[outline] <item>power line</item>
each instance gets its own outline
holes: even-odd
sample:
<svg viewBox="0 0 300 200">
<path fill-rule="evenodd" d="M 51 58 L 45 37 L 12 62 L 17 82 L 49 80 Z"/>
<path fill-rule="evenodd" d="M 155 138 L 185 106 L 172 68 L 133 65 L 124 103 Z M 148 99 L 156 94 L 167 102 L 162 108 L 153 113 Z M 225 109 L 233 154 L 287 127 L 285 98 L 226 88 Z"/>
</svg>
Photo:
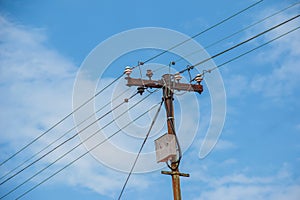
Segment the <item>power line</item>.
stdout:
<svg viewBox="0 0 300 200">
<path fill-rule="evenodd" d="M 92 138 L 93 137 L 102 130 L 107 127 L 115 121 L 113 120 L 107 124 L 103 127 L 95 132 L 91 135 L 82 141 L 70 150 L 65 153 L 62 155 L 45 167 L 37 172 L 33 175 L 17 186 L 5 194 L 4 196 L 0 197 L 0 199 L 4 198 L 5 197 L 16 190 L 20 187 L 26 183 L 31 180 L 39 174 L 50 167 L 57 162 L 63 158 L 68 154 L 73 151 L 85 142 Z M 150 93 L 142 99 L 128 109 L 126 110 L 116 118 L 115 119 L 115 120 L 119 118 L 125 114 L 127 112 L 136 106 L 150 96 L 150 95 L 159 90 L 159 88 L 152 93 Z"/>
<path fill-rule="evenodd" d="M 204 63 L 212 59 L 221 55 L 238 47 L 254 39 L 267 33 L 293 20 L 299 17 L 300 15 L 297 15 L 293 17 L 272 27 L 256 35 L 249 38 L 248 39 L 241 42 L 227 49 L 212 56 L 197 63 L 193 65 L 194 67 Z"/>
<path fill-rule="evenodd" d="M 49 151 L 41 156 L 37 159 L 32 162 L 20 170 L 4 180 L 0 184 L 1 185 L 5 183 L 25 170 L 45 157 L 65 144 L 73 139 L 81 133 L 86 130 L 94 124 L 105 117 L 112 112 L 124 104 L 128 102 L 127 101 L 123 101 L 123 102 L 116 106 L 112 109 L 107 112 L 98 118 L 87 126 L 82 129 L 76 133 L 72 136 L 62 142 L 58 145 L 53 148 Z M 132 98 L 138 94 L 137 91 L 136 93 L 127 99 L 128 100 Z"/>
<path fill-rule="evenodd" d="M 97 148 L 104 143 L 120 132 L 125 128 L 127 127 L 142 117 L 154 108 L 156 107 L 154 105 L 153 107 L 149 109 L 130 122 L 108 137 L 101 142 L 96 145 L 88 151 L 78 157 L 66 165 L 62 168 L 58 170 L 50 176 L 45 179 L 34 186 L 16 198 L 16 200 L 21 198 L 36 188 L 50 179 L 65 169 L 70 166 L 77 161 L 86 155 L 91 151 L 92 151 Z M 0 197 L 0 199 L 2 198 L 4 197 Z M 161 103 L 157 104 L 158 105 Z"/>
<path fill-rule="evenodd" d="M 67 131 L 62 135 L 58 138 L 50 143 L 39 151 L 34 154 L 30 157 L 18 165 L 14 168 L 9 171 L 0 178 L 0 180 L 1 180 L 22 166 L 48 148 L 52 145 L 54 144 L 69 133 L 74 130 L 85 122 L 97 113 L 104 109 L 108 105 L 116 100 L 128 91 L 131 89 L 129 88 L 128 88 L 122 92 L 116 97 L 100 108 L 95 112 L 90 115 L 85 119 L 72 128 Z M 1 186 L 1 182 L 0 184 Z"/>
<path fill-rule="evenodd" d="M 13 154 L 9 157 L 0 163 L 0 167 L 1 166 L 13 158 L 21 152 L 26 149 L 35 142 L 42 137 L 48 133 L 72 115 L 87 104 L 97 96 L 122 77 L 124 73 L 118 77 L 109 84 L 104 87 L 103 89 L 98 92 L 92 97 L 87 100 L 82 104 L 74 110 L 59 121 L 52 126 L 47 130 L 40 135 L 38 136 L 26 145 Z"/>
<path fill-rule="evenodd" d="M 157 118 L 161 108 L 163 101 L 164 100 L 162 100 L 156 113 L 152 121 L 148 131 L 141 146 L 137 155 L 135 159 L 132 167 L 129 173 L 123 186 L 119 196 L 118 199 L 119 200 L 120 200 L 127 184 L 130 177 L 133 171 L 139 156 L 147 140 Z"/>
<path fill-rule="evenodd" d="M 281 26 L 286 23 L 295 19 L 299 17 L 300 15 L 297 15 L 297 16 L 290 18 L 290 19 L 283 22 L 279 24 L 256 35 L 242 42 L 227 49 L 217 54 L 194 65 L 195 66 L 196 66 L 205 62 L 218 56 L 239 46 L 256 38 L 272 30 Z M 12 176 L 1 183 L 0 184 L 0 185 L 4 183 L 13 177 L 29 167 L 30 166 L 41 159 L 45 156 L 47 155 L 66 142 L 70 140 L 69 139 L 73 139 L 76 135 L 73 136 L 66 141 L 62 143 L 57 147 L 56 147 L 52 150 L 37 160 L 32 163 L 28 166 L 27 166 Z"/>
<path fill-rule="evenodd" d="M 300 16 L 299 14 L 274 26 L 268 29 L 253 36 L 235 45 L 231 46 L 231 47 L 224 50 L 214 55 L 199 62 L 193 65 L 188 67 L 188 68 L 182 70 L 178 73 L 182 73 L 186 71 L 194 68 L 194 67 L 207 62 L 207 61 L 212 60 L 212 59 L 222 55 L 223 54 L 232 50 L 240 46 L 257 38 L 279 27 L 293 20 L 294 20 Z"/>
<path fill-rule="evenodd" d="M 208 70 L 206 70 L 202 73 L 204 74 L 207 73 L 211 73 L 210 72 L 227 64 L 238 59 L 239 58 L 244 56 L 250 53 L 267 45 L 287 35 L 299 29 L 300 29 L 300 26 L 297 27 L 278 36 L 258 46 L 239 55 L 219 65 L 215 67 Z"/>
<path fill-rule="evenodd" d="M 163 91 L 164 97 L 164 99 L 166 99 L 165 105 L 167 113 L 168 129 L 168 134 L 172 134 L 175 135 L 175 129 L 173 121 L 174 121 L 174 113 L 173 102 L 172 89 L 169 88 L 177 89 L 175 87 L 175 83 L 173 86 L 167 79 L 166 81 L 160 80 L 159 81 L 150 79 L 151 80 L 143 80 L 129 77 L 127 78 L 126 78 L 128 82 L 127 83 L 128 86 L 159 87 L 163 87 L 164 93 Z M 174 157 L 172 157 L 172 162 L 170 167 L 172 171 L 170 172 L 163 171 L 162 173 L 164 174 L 171 175 L 172 177 L 172 182 L 174 199 L 181 199 L 180 187 L 179 176 L 184 176 L 188 177 L 190 175 L 188 174 L 180 173 L 178 168 L 179 166 L 179 159 L 178 162 L 174 161 Z M 130 172 L 126 180 L 119 197 L 118 200 L 120 200 L 121 197 L 134 167 L 138 158 L 139 154 L 138 155 L 135 160 Z M 167 78 L 169 79 L 174 76 L 170 74 L 165 74 L 164 76 L 163 74 L 163 79 Z M 170 154 L 164 154 L 164 156 L 169 156 L 167 155 L 173 156 L 173 154 L 174 153 Z M 278 27 L 284 24 L 285 23 L 280 23 L 282 24 L 277 25 Z M 162 157 L 161 161 L 165 161 L 164 160 L 165 157 Z M 143 145 L 142 146 L 139 152 L 140 153 L 142 149 Z M 261 33 L 263 34 L 267 33 L 266 32 L 266 31 Z M 201 88 L 198 90 L 202 92 Z M 292 20 L 293 18 L 290 19 L 290 20 L 286 20 L 288 21 Z M 271 30 L 273 29 L 268 29 L 267 31 Z M 288 34 L 287 32 L 286 34 L 282 34 L 284 35 Z M 197 85 L 202 87 L 202 85 Z M 172 81 L 175 81 L 175 77 L 174 80 Z M 180 80 L 180 77 L 179 79 L 176 80 Z M 245 40 L 248 41 L 250 40 Z M 180 84 L 182 83 L 177 83 Z"/>
<path fill-rule="evenodd" d="M 219 43 L 224 41 L 238 34 L 243 32 L 248 29 L 260 23 L 265 21 L 270 18 L 275 16 L 293 7 L 297 6 L 300 2 L 296 2 L 296 3 L 290 5 L 276 12 L 255 22 L 254 23 L 247 26 L 225 37 L 210 44 L 204 47 L 203 48 L 203 49 L 192 52 L 191 53 L 184 56 L 174 61 L 176 63 L 190 56 L 205 50 L 206 49 L 207 49 L 214 46 Z"/>
<path fill-rule="evenodd" d="M 195 38 L 212 29 L 218 26 L 235 17 L 253 7 L 254 7 L 260 3 L 264 1 L 262 0 L 259 1 L 243 9 L 219 22 L 204 30 L 192 36 L 192 37 L 185 40 L 160 53 L 155 56 L 152 57 L 145 61 L 144 63 L 148 62 L 166 53 L 171 50 L 176 48 Z"/>
<path fill-rule="evenodd" d="M 251 52 L 268 44 L 280 38 L 281 38 L 286 35 L 299 29 L 300 27 L 297 27 L 293 29 L 273 39 L 267 42 L 262 44 L 257 47 L 250 50 L 233 58 L 228 61 L 217 66 L 218 68 L 222 66 L 239 58 Z M 69 163 L 66 167 L 58 171 L 54 174 L 46 179 L 42 182 L 32 188 L 18 197 L 18 199 L 25 195 L 31 191 L 35 188 L 37 187 L 48 180 L 52 177 L 57 174 L 64 169 L 69 166 L 76 161 Z M 212 69 L 208 71 L 211 71 L 215 69 Z M 77 160 L 81 158 L 81 157 L 77 159 Z M 121 131 L 121 130 L 122 129 L 118 130 Z M 87 151 L 86 155 L 88 153 Z M 2 198 L 5 196 L 1 197 Z"/>
<path fill-rule="evenodd" d="M 40 135 L 38 136 L 26 145 L 0 163 L 0 167 L 1 166 L 7 162 L 26 149 L 35 142 L 42 137 L 52 130 L 76 112 L 83 107 L 93 99 L 122 77 L 124 74 L 123 72 L 122 74 L 105 87 L 97 93 L 82 104 L 74 110 L 59 121 L 52 126 L 47 130 Z M 194 38 L 195 38 L 208 31 L 216 27 L 233 18 L 238 15 L 255 6 L 262 2 L 264 0 L 261 0 L 249 6 L 234 14 L 206 29 L 194 35 L 193 37 L 183 41 L 164 51 L 150 58 L 143 62 L 138 62 L 140 63 L 136 66 L 131 69 L 133 69 L 158 57 L 175 48 L 182 45 L 187 42 Z"/>
</svg>

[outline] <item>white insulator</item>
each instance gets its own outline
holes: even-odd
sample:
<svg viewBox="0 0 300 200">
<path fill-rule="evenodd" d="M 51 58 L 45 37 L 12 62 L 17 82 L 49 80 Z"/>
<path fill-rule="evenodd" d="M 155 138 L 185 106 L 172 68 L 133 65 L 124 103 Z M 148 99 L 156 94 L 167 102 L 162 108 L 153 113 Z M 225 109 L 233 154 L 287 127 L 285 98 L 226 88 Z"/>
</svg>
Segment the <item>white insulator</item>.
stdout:
<svg viewBox="0 0 300 200">
<path fill-rule="evenodd" d="M 202 74 L 198 74 L 195 78 L 195 81 L 199 83 L 203 80 Z"/>
<path fill-rule="evenodd" d="M 183 77 L 179 74 L 181 73 L 176 73 L 174 76 L 175 80 L 179 82 L 182 78 Z"/>
<path fill-rule="evenodd" d="M 128 77 L 132 72 L 132 70 L 130 66 L 126 66 L 124 72 Z"/>
<path fill-rule="evenodd" d="M 151 79 L 153 75 L 153 74 L 152 70 L 148 69 L 146 75 L 150 80 L 151 80 Z"/>
</svg>

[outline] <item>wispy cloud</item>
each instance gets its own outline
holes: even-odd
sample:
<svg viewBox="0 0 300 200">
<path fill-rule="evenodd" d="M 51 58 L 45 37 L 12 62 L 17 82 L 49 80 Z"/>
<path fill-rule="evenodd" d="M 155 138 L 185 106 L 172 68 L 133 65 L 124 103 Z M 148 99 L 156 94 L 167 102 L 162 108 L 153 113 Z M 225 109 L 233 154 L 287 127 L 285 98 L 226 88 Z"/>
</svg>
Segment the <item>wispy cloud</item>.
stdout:
<svg viewBox="0 0 300 200">
<path fill-rule="evenodd" d="M 300 193 L 300 187 L 299 185 L 295 185 L 283 187 L 279 186 L 266 186 L 262 187 L 258 186 L 253 186 L 249 185 L 251 186 L 224 186 L 220 187 L 213 191 L 205 192 L 197 199 L 203 199 L 212 200 L 216 199 L 233 200 L 238 200 L 242 199 L 247 200 L 255 199 L 262 200 L 279 200 L 284 199 L 295 200 L 299 199 Z"/>
<path fill-rule="evenodd" d="M 298 66 L 300 54 L 300 42 L 299 30 L 298 30 L 266 46 L 260 51 L 256 51 L 255 58 L 251 59 L 252 65 L 263 66 L 259 68 L 252 69 L 250 65 L 247 69 L 252 71 L 245 76 L 244 73 L 240 74 L 231 74 L 225 81 L 227 91 L 229 98 L 240 98 L 250 94 L 258 94 L 264 97 L 276 100 L 293 95 L 298 88 L 299 82 L 300 69 Z M 268 29 L 296 15 L 297 13 L 297 6 L 273 17 L 255 26 L 247 31 L 243 39 L 249 38 L 249 37 Z M 250 44 L 251 48 L 268 41 L 298 26 L 299 26 L 299 18 L 284 25 L 257 39 Z M 253 23 L 283 8 L 278 6 L 272 6 L 274 7 L 267 8 L 256 14 L 253 18 Z M 250 55 L 246 56 L 251 58 Z M 250 73 L 253 76 L 249 76 Z"/>
<path fill-rule="evenodd" d="M 0 138 L 1 160 L 3 160 L 19 149 L 53 125 L 72 110 L 72 97 L 73 85 L 78 67 L 70 61 L 62 56 L 55 50 L 46 46 L 47 38 L 46 31 L 41 29 L 34 29 L 19 25 L 0 15 L 0 91 L 1 95 L 0 104 L 1 133 Z M 100 164 L 89 155 L 77 162 L 71 167 L 64 171 L 61 175 L 54 177 L 51 183 L 61 183 L 73 186 L 80 186 L 104 195 L 111 196 L 119 191 L 125 178 L 125 174 L 121 175 L 117 172 L 109 169 Z M 1 166 L 1 175 L 27 158 L 41 149 L 67 130 L 75 125 L 71 118 L 55 129 L 51 133 L 46 135 L 23 153 L 3 166 Z M 61 167 L 73 160 L 86 151 L 83 146 L 61 160 L 44 173 L 32 180 L 36 183 L 42 180 Z M 70 142 L 43 159 L 38 166 L 39 169 L 52 162 L 64 153 L 79 143 L 79 139 Z M 135 187 L 142 188 L 147 187 L 149 182 L 139 177 L 134 177 L 134 181 L 130 182 L 129 187 Z M 10 182 L 20 183 L 35 172 L 35 170 L 26 170 L 17 180 L 13 179 Z M 105 83 L 108 80 L 101 80 Z"/>
<path fill-rule="evenodd" d="M 271 72 L 267 74 L 262 71 L 262 73 L 258 73 L 250 82 L 250 88 L 255 92 L 260 93 L 267 97 L 276 98 L 284 96 L 289 96 L 294 93 L 297 89 L 299 84 L 299 80 L 300 70 L 298 66 L 300 54 L 300 40 L 299 31 L 296 31 L 282 38 L 275 42 L 270 44 L 268 48 L 264 48 L 264 51 L 260 53 L 257 57 L 259 62 L 268 64 L 267 68 L 272 68 Z M 295 9 L 280 15 L 278 15 L 267 21 L 256 29 L 264 30 L 281 22 L 292 17 L 297 14 Z M 299 19 L 297 19 L 275 30 L 264 36 L 262 42 L 270 40 L 281 34 L 282 34 L 298 26 L 299 24 Z M 274 12 L 275 9 L 270 9 L 263 12 L 262 11 L 263 15 Z"/>
<path fill-rule="evenodd" d="M 242 199 L 260 199 L 264 200 L 285 199 L 290 199 L 295 200 L 299 198 L 300 192 L 300 185 L 293 181 L 293 176 L 288 166 L 288 164 L 284 164 L 280 170 L 276 174 L 269 176 L 257 176 L 249 175 L 245 172 L 236 173 L 232 173 L 218 177 L 210 175 L 206 172 L 201 173 L 197 175 L 198 179 L 204 182 L 206 186 L 204 190 L 199 191 L 199 196 L 193 199 L 207 199 L 211 200 L 216 199 L 235 200 Z M 208 169 L 204 169 L 204 171 L 209 171 Z M 193 185 L 194 189 L 198 186 L 194 186 Z"/>
</svg>

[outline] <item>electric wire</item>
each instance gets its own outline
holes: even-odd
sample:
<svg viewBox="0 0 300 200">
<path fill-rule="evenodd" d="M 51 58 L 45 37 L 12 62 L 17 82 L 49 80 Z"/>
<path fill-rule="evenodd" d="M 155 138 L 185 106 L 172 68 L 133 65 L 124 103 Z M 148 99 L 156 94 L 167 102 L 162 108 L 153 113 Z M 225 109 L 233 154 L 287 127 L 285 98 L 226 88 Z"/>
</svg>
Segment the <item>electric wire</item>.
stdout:
<svg viewBox="0 0 300 200">
<path fill-rule="evenodd" d="M 92 151 L 97 148 L 104 143 L 120 132 L 125 128 L 127 127 L 142 117 L 154 108 L 156 107 L 154 105 L 153 107 L 149 109 L 124 126 L 114 133 L 99 143 L 93 147 L 88 151 L 84 153 L 66 165 L 62 168 L 58 170 L 54 173 L 46 178 L 42 181 L 37 184 L 28 190 L 26 191 L 16 198 L 16 200 L 21 198 L 47 181 L 59 173 L 64 170 L 68 167 L 70 166 L 83 157 L 88 154 Z M 0 197 L 0 199 L 2 198 L 4 197 Z M 157 104 L 158 105 L 161 103 Z"/>
<path fill-rule="evenodd" d="M 175 60 L 174 63 L 177 63 L 195 54 L 208 49 L 234 36 L 247 30 L 252 27 L 277 15 L 291 8 L 299 5 L 300 3 L 300 2 L 296 2 L 296 3 L 290 5 L 278 11 L 274 12 L 274 13 L 263 18 L 257 21 L 250 25 L 246 26 L 246 27 L 239 30 L 218 40 L 204 47 L 200 50 L 197 50 Z M 167 66 L 162 66 L 152 71 L 155 72 L 159 71 L 165 68 Z M 189 65 L 188 67 L 190 67 Z M 179 73 L 181 73 L 180 71 Z"/>
<path fill-rule="evenodd" d="M 52 130 L 72 115 L 76 112 L 83 107 L 106 89 L 117 81 L 122 77 L 123 77 L 124 73 L 122 73 L 122 74 L 107 85 L 101 90 L 94 95 L 67 115 L 44 132 L 35 138 L 16 152 L 0 163 L 0 167 L 1 166 L 7 162 L 26 149 L 35 142 L 42 137 Z M 171 50 L 176 48 L 184 44 L 192 39 L 197 37 L 210 30 L 218 26 L 235 17 L 253 7 L 264 1 L 262 0 L 259 1 L 254 3 L 247 7 L 228 17 L 224 19 L 210 27 L 196 34 L 190 38 L 181 42 L 166 50 L 150 58 L 143 62 L 138 62 L 140 63 L 136 66 L 131 68 L 133 69 L 142 65 L 145 63 L 149 62 L 154 59 L 166 53 Z"/>
<path fill-rule="evenodd" d="M 180 71 L 179 73 L 182 73 L 186 71 L 194 68 L 194 67 L 207 62 L 207 61 L 212 60 L 212 59 L 222 55 L 223 54 L 228 52 L 240 46 L 257 38 L 275 29 L 280 27 L 289 22 L 298 18 L 300 16 L 299 14 L 282 22 L 268 29 L 253 36 L 235 45 L 231 46 L 231 47 L 224 50 L 214 55 L 199 62 L 191 66 L 189 66 L 185 69 Z M 189 81 L 191 82 L 195 80 L 195 78 L 191 80 Z"/>
<path fill-rule="evenodd" d="M 231 62 L 247 54 L 272 42 L 287 35 L 288 34 L 299 29 L 300 27 L 297 27 L 293 29 L 271 40 L 263 44 L 258 46 L 258 47 L 251 49 L 251 50 L 237 56 L 233 58 L 228 61 L 223 63 L 215 68 L 214 68 L 209 71 L 213 71 L 213 70 Z M 149 132 L 148 132 L 137 156 L 129 174 L 122 189 L 119 197 L 118 200 L 120 200 L 127 183 L 129 179 L 130 175 L 131 175 L 137 160 L 145 142 L 146 142 Z M 175 128 L 173 123 L 171 120 L 172 125 L 171 126 L 173 130 L 174 134 L 175 132 Z M 178 138 L 176 138 L 176 142 L 178 143 Z M 172 170 L 171 166 L 167 165 L 171 168 Z M 180 159 L 179 160 L 180 162 Z"/>
<path fill-rule="evenodd" d="M 86 138 L 71 149 L 59 157 L 54 161 L 49 164 L 40 170 L 17 186 L 15 187 L 0 198 L 1 199 L 7 196 L 19 188 L 26 183 L 31 180 L 39 174 L 50 167 L 63 158 L 68 154 L 73 151 L 85 142 L 92 138 L 93 137 L 102 130 L 107 127 L 114 122 L 114 121 L 122 116 L 127 112 L 149 97 L 152 94 L 160 89 L 160 88 L 158 89 L 152 93 L 150 93 L 140 100 L 135 104 L 130 107 L 130 108 L 126 110 L 113 120 L 104 126 L 100 129 L 93 133 L 93 134 Z"/>
<path fill-rule="evenodd" d="M 229 51 L 239 46 L 256 38 L 274 29 L 279 27 L 280 26 L 281 26 L 286 23 L 299 17 L 299 15 L 298 15 L 294 17 L 289 19 L 290 20 L 287 20 L 271 28 L 256 35 L 242 42 L 227 49 L 219 53 L 196 64 L 193 66 L 196 66 L 203 63 L 208 61 L 209 60 L 221 55 L 224 53 Z M 0 184 L 0 185 L 4 183 L 5 182 L 11 178 L 9 178 L 7 179 L 1 183 Z M 17 174 L 20 173 L 19 171 Z"/>
<path fill-rule="evenodd" d="M 296 3 L 290 5 L 278 11 L 274 12 L 274 13 L 255 22 L 254 23 L 247 26 L 227 36 L 212 43 L 204 47 L 200 50 L 197 50 L 178 59 L 174 61 L 176 63 L 182 60 L 195 54 L 208 49 L 232 37 L 247 30 L 252 27 L 269 19 L 287 10 L 300 4 L 300 2 L 296 2 Z"/>
<path fill-rule="evenodd" d="M 235 57 L 234 57 L 227 61 L 215 67 L 208 70 L 203 70 L 202 76 L 203 74 L 203 77 L 205 73 L 209 73 L 223 66 L 240 58 L 252 52 L 269 44 L 291 33 L 299 29 L 300 29 L 300 26 L 297 27 L 286 32 L 264 43 L 256 47 L 241 54 Z M 182 153 L 181 152 L 181 151 L 178 138 L 176 134 L 174 124 L 171 119 L 171 128 L 172 128 L 175 135 L 176 142 L 178 146 L 180 152 L 179 153 L 179 157 L 178 161 L 174 162 L 180 162 Z M 167 166 L 171 169 L 174 170 L 171 165 L 170 166 L 168 162 L 166 162 Z M 178 168 L 178 165 L 177 166 Z"/>
<path fill-rule="evenodd" d="M 297 27 L 285 33 L 280 35 L 281 36 L 276 37 L 271 40 L 260 45 L 255 48 L 252 49 L 231 59 L 226 62 L 222 63 L 222 64 L 217 66 L 217 67 L 210 69 L 212 70 L 207 70 L 205 73 L 209 72 L 207 71 L 212 71 L 233 61 L 241 57 L 246 55 L 247 54 L 252 52 L 266 45 L 271 43 L 272 42 L 289 34 L 299 29 L 300 27 Z M 43 180 L 43 181 L 36 185 L 32 188 L 21 195 L 16 199 L 18 199 L 22 197 L 37 187 L 51 178 L 78 160 L 82 157 L 85 155 L 83 155 L 74 160 L 63 168 L 53 174 L 47 178 Z M 123 127 L 123 128 L 118 131 L 120 131 L 126 127 Z M 6 196 L 4 196 L 0 198 L 4 198 Z M 112 137 L 112 136 L 108 138 L 106 139 L 108 139 Z M 103 140 L 102 144 L 104 142 Z M 91 149 L 92 150 L 95 148 Z M 85 154 L 86 155 L 88 152 Z"/>
<path fill-rule="evenodd" d="M 128 88 L 122 92 L 112 100 L 107 103 L 100 108 L 96 111 L 90 115 L 85 119 L 72 128 L 67 131 L 62 135 L 47 145 L 39 151 L 35 153 L 30 157 L 18 165 L 14 168 L 10 170 L 1 177 L 0 180 L 1 180 L 16 170 L 24 165 L 29 161 L 31 160 L 42 152 L 44 151 L 54 144 L 62 138 L 64 137 L 72 131 L 74 130 L 81 125 L 91 118 L 93 116 L 102 110 L 106 107 L 111 103 L 113 102 L 130 90 L 130 88 Z M 1 182 L 0 184 L 1 186 Z"/>
<path fill-rule="evenodd" d="M 72 140 L 81 133 L 86 130 L 94 124 L 101 120 L 102 119 L 127 102 L 125 101 L 123 101 L 123 102 L 113 108 L 98 118 L 87 126 L 82 129 L 76 133 L 53 148 L 49 151 L 38 158 L 21 169 L 17 172 L 10 176 L 0 183 L 0 185 L 2 185 L 22 172 L 45 157 L 56 150 L 60 147 L 64 145 L 68 142 Z M 129 97 L 128 100 L 132 98 L 138 94 L 137 91 L 136 93 Z M 76 129 L 76 126 L 75 127 Z"/>
<path fill-rule="evenodd" d="M 14 153 L 6 159 L 0 163 L 0 167 L 1 166 L 10 160 L 23 151 L 42 137 L 48 133 L 64 121 L 76 112 L 86 105 L 97 96 L 105 90 L 110 86 L 120 79 L 123 75 L 124 73 L 118 77 L 109 84 L 107 85 L 93 96 L 87 100 L 86 101 L 71 112 L 59 121 L 53 125 L 48 129 L 44 132 L 35 138 L 30 142 L 24 146 L 16 152 Z"/>
<path fill-rule="evenodd" d="M 241 42 L 227 49 L 212 56 L 197 63 L 193 65 L 194 67 L 204 63 L 227 52 L 232 50 L 248 42 L 253 40 L 258 37 L 263 35 L 281 26 L 299 17 L 300 16 L 299 14 L 289 19 L 274 26 L 264 31 L 249 38 L 248 39 Z"/>
<path fill-rule="evenodd" d="M 146 142 L 153 127 L 155 122 L 156 122 L 159 112 L 160 112 L 163 101 L 164 100 L 162 100 L 154 117 L 152 121 L 148 131 L 140 148 L 136 157 L 129 173 L 126 179 L 121 191 L 119 195 L 118 200 L 120 200 L 127 184 L 130 177 L 133 171 L 138 159 L 141 152 Z"/>
<path fill-rule="evenodd" d="M 178 164 L 177 165 L 175 169 L 173 169 L 171 165 L 170 166 L 167 160 L 166 162 L 167 166 L 172 170 L 176 170 L 177 167 L 178 169 L 182 156 L 182 152 L 178 137 L 177 136 L 175 129 L 175 126 L 172 120 L 171 119 L 167 119 L 170 120 L 171 126 L 171 128 L 174 134 L 176 143 L 178 149 L 178 153 L 179 155 L 177 160 L 176 161 L 172 161 L 172 163 Z"/>
<path fill-rule="evenodd" d="M 69 117 L 68 115 L 60 121 L 51 128 L 46 131 L 46 132 L 39 136 L 31 142 L 14 154 L 6 160 L 0 164 L 0 166 L 2 165 L 10 159 L 19 153 L 33 143 L 45 134 L 51 130 L 56 126 L 66 119 L 66 118 Z M 250 6 L 247 8 L 226 19 L 217 24 L 206 30 L 201 32 L 201 33 L 195 35 L 193 38 L 198 36 L 203 33 L 215 27 L 237 15 L 241 13 L 259 3 L 263 1 L 260 1 L 254 4 L 255 5 Z M 77 111 L 78 110 L 85 105 L 96 96 L 102 92 L 105 89 L 112 84 L 112 83 L 108 85 L 100 91 L 94 96 L 87 101 L 72 112 L 70 115 Z M 179 46 L 188 41 L 183 41 L 183 42 L 171 48 L 170 50 Z M 158 56 L 156 56 L 151 59 L 146 60 L 145 62 L 147 62 L 161 55 L 159 53 Z M 121 76 L 114 81 L 116 81 L 124 75 L 122 73 L 122 76 Z"/>
<path fill-rule="evenodd" d="M 177 144 L 179 155 L 178 161 L 175 162 L 180 162 L 180 161 L 182 157 L 182 153 L 181 146 L 180 146 L 178 137 L 176 133 L 174 124 L 172 120 L 171 121 L 171 127 L 175 136 L 175 139 Z"/>
<path fill-rule="evenodd" d="M 40 157 L 29 164 L 27 165 L 23 168 L 9 177 L 5 179 L 5 180 L 0 183 L 0 185 L 2 185 L 11 179 L 25 170 L 45 157 L 57 149 L 73 139 L 81 133 L 86 130 L 94 124 L 108 115 L 115 110 L 127 102 L 124 101 L 123 102 L 113 108 L 98 118 L 87 126 L 82 129 L 67 139 L 62 142 L 58 145 L 53 148 L 49 151 L 41 156 Z M 129 97 L 128 100 L 132 98 L 138 94 L 137 91 L 136 93 Z M 76 128 L 76 126 L 74 126 L 74 127 L 67 132 Z"/>
<path fill-rule="evenodd" d="M 222 64 L 217 66 L 217 67 L 210 70 L 211 71 L 224 65 L 237 59 L 262 47 L 273 42 L 278 39 L 283 37 L 299 29 L 300 27 L 300 26 L 299 26 L 285 33 L 280 35 L 281 36 L 276 37 L 269 41 L 258 46 L 257 47 L 250 50 L 231 59 L 226 62 L 222 63 Z M 44 181 L 37 185 L 32 188 L 17 198 L 18 199 L 22 197 L 37 187 L 41 184 L 50 179 L 52 177 L 48 177 L 48 178 L 44 180 Z M 53 174 L 53 176 L 57 174 L 58 173 L 63 170 L 64 169 L 62 169 L 57 172 L 57 173 Z M 123 128 L 118 131 L 120 131 L 126 127 L 123 127 Z M 70 166 L 72 164 L 71 162 Z M 144 114 L 146 114 L 145 112 Z M 80 159 L 79 157 L 78 159 Z"/>
<path fill-rule="evenodd" d="M 231 59 L 215 67 L 208 70 L 204 70 L 203 73 L 203 75 L 207 73 L 209 73 L 223 66 L 240 58 L 250 53 L 267 45 L 287 35 L 299 29 L 300 29 L 300 26 L 297 27 L 278 36 L 260 45 L 245 52 L 235 57 L 234 57 Z"/>
<path fill-rule="evenodd" d="M 256 2 L 245 8 L 230 16 L 224 19 L 208 28 L 192 36 L 192 37 L 185 40 L 177 44 L 166 50 L 165 50 L 158 54 L 150 58 L 143 63 L 145 63 L 150 61 L 178 47 L 195 38 L 212 29 L 220 25 L 233 18 L 255 6 L 264 1 L 265 0 L 261 0 L 257 2 Z"/>
</svg>

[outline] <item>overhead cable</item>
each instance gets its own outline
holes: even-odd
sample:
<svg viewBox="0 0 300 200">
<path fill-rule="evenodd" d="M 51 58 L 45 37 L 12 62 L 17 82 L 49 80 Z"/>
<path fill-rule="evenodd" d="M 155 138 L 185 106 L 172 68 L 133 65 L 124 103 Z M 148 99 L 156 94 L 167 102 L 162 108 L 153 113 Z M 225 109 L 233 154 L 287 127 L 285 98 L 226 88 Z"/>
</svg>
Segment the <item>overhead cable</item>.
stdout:
<svg viewBox="0 0 300 200">
<path fill-rule="evenodd" d="M 142 117 L 154 108 L 155 108 L 154 105 L 153 107 L 149 109 L 124 126 L 114 133 L 93 147 L 88 151 L 84 153 L 72 161 L 70 162 L 62 168 L 58 170 L 51 175 L 46 178 L 34 186 L 27 190 L 15 199 L 17 200 L 21 198 L 44 183 L 55 176 L 56 175 L 79 160 L 80 159 L 87 155 L 90 152 L 94 150 L 109 140 L 114 136 L 116 135 L 124 129 Z M 4 197 L 5 196 L 1 197 L 0 198 L 0 199 Z M 158 105 L 161 103 L 157 104 Z"/>
<path fill-rule="evenodd" d="M 151 123 L 148 131 L 141 146 L 135 159 L 133 164 L 127 177 L 121 191 L 119 195 L 118 200 L 120 200 L 127 184 L 130 177 L 133 172 L 134 168 L 136 164 L 140 154 L 146 142 L 153 127 L 155 122 L 156 122 L 159 112 L 160 112 L 163 101 L 164 100 L 162 100 L 154 117 Z"/>
</svg>

